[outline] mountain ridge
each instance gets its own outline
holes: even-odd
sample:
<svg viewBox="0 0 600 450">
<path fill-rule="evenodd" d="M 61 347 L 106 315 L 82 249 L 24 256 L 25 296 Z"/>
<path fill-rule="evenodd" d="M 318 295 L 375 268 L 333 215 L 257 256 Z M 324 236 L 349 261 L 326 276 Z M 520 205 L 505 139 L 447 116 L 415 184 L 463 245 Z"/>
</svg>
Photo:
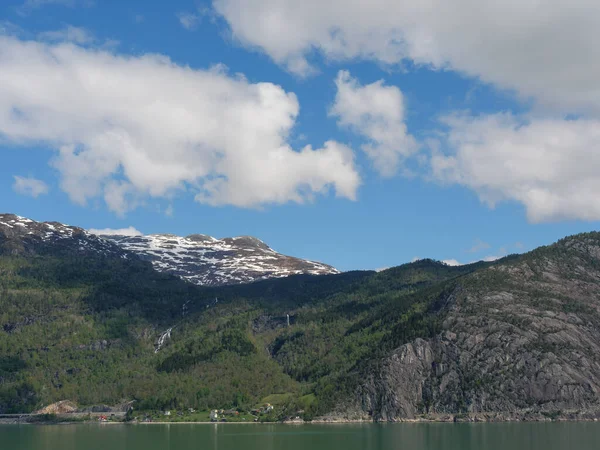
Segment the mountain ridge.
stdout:
<svg viewBox="0 0 600 450">
<path fill-rule="evenodd" d="M 304 274 L 319 275 L 340 273 L 330 265 L 281 254 L 269 247 L 264 241 L 252 236 L 239 236 L 218 239 L 204 234 L 192 234 L 184 237 L 168 233 L 135 236 L 96 234 L 84 229 L 55 222 L 38 222 L 12 214 L 0 214 L 0 226 L 21 234 L 35 236 L 43 241 L 62 239 L 66 237 L 79 236 L 81 245 L 87 241 L 93 241 L 91 246 L 103 252 L 107 249 L 101 250 L 100 240 L 115 244 L 125 251 L 135 254 L 141 259 L 151 262 L 157 270 L 175 275 L 195 284 L 203 286 L 216 286 L 230 284 L 248 283 L 264 279 L 286 277 L 292 275 Z"/>
<path fill-rule="evenodd" d="M 103 238 L 113 241 L 126 250 L 136 253 L 140 258 L 150 261 L 157 270 L 171 273 L 193 283 L 204 286 L 213 286 L 254 282 L 260 280 L 283 277 L 300 274 L 318 275 L 340 273 L 331 266 L 278 253 L 261 240 L 251 236 L 242 236 L 218 239 L 208 235 L 194 234 L 183 237 L 172 234 L 152 234 L 140 236 L 103 236 Z"/>
</svg>

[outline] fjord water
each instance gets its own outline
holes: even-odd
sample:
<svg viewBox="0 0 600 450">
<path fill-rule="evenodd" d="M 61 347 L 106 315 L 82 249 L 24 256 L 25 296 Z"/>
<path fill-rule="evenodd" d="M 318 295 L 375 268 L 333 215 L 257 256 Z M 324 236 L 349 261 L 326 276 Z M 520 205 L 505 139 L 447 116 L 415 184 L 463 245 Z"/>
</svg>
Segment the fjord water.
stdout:
<svg viewBox="0 0 600 450">
<path fill-rule="evenodd" d="M 103 424 L 44 426 L 20 425 L 0 426 L 0 450 L 16 449 L 23 450 L 121 450 L 177 450 L 192 449 L 223 450 L 298 450 L 302 449 L 321 450 L 377 450 L 381 449 L 444 450 L 559 450 L 570 449 L 585 450 L 600 449 L 600 423 L 562 423 L 516 423 L 462 424 L 444 423 L 422 424 L 264 425 L 253 424 L 239 425 L 230 424 L 108 425 Z"/>
</svg>

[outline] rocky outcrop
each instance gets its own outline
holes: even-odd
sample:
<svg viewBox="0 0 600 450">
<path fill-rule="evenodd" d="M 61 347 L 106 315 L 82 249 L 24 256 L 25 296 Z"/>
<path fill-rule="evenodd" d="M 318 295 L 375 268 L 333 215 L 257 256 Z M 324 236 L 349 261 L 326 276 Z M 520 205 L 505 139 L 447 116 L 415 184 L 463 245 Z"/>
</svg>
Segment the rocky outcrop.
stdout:
<svg viewBox="0 0 600 450">
<path fill-rule="evenodd" d="M 465 277 L 460 283 L 460 290 L 444 312 L 443 332 L 431 340 L 417 339 L 396 349 L 370 373 L 357 391 L 354 403 L 345 409 L 383 421 L 410 420 L 423 417 L 480 418 L 477 420 L 538 419 L 572 416 L 598 417 L 594 412 L 600 408 L 600 245 L 596 239 L 564 241 L 516 261 L 498 265 Z"/>
<path fill-rule="evenodd" d="M 49 405 L 35 412 L 34 414 L 62 414 L 73 413 L 77 411 L 77 405 L 72 402 L 67 400 L 63 400 Z"/>
</svg>

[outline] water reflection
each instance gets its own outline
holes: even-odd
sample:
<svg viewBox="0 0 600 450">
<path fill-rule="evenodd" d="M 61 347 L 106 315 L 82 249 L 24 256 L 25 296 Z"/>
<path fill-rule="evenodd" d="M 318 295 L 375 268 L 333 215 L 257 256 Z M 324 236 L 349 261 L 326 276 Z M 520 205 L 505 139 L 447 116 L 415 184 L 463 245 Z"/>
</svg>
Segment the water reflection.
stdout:
<svg viewBox="0 0 600 450">
<path fill-rule="evenodd" d="M 165 425 L 85 425 L 39 426 L 16 425 L 0 426 L 0 450 L 16 449 L 27 450 L 120 450 L 168 450 L 197 449 L 230 450 L 298 450 L 302 449 L 323 450 L 392 450 L 399 449 L 422 450 L 522 450 L 596 450 L 600 449 L 600 423 L 510 423 L 506 424 L 390 424 L 290 425 L 177 424 Z"/>
</svg>

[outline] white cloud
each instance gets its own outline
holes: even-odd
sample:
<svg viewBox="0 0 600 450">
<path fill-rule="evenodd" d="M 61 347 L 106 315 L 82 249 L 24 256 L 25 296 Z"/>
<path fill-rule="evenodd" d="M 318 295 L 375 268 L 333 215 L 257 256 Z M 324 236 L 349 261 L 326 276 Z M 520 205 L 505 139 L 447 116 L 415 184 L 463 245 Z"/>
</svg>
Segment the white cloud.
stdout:
<svg viewBox="0 0 600 450">
<path fill-rule="evenodd" d="M 120 235 L 125 236 L 141 236 L 144 234 L 132 226 L 128 226 L 130 227 L 119 229 L 113 229 L 109 228 L 101 229 L 89 229 L 88 231 L 93 234 L 97 235 L 120 236 Z"/>
<path fill-rule="evenodd" d="M 362 146 L 363 151 L 367 154 L 380 174 L 384 176 L 391 176 L 395 174 L 401 161 L 412 154 L 417 150 L 417 145 L 413 137 L 407 133 L 407 128 L 404 122 L 405 116 L 404 98 L 402 92 L 396 86 L 385 86 L 382 80 L 366 85 L 361 85 L 357 79 L 351 77 L 349 71 L 340 71 L 335 81 L 337 87 L 337 91 L 334 103 L 330 109 L 329 114 L 338 118 L 338 124 L 349 128 L 368 139 L 368 143 Z"/>
<path fill-rule="evenodd" d="M 47 194 L 50 191 L 47 185 L 44 181 L 31 177 L 14 176 L 13 190 L 19 194 L 37 198 L 38 196 Z"/>
<path fill-rule="evenodd" d="M 181 24 L 186 30 L 191 31 L 195 30 L 199 26 L 200 20 L 200 16 L 197 14 L 186 12 L 181 12 L 176 15 Z"/>
<path fill-rule="evenodd" d="M 111 210 L 123 214 L 149 197 L 171 197 L 180 190 L 192 191 L 197 201 L 208 204 L 254 207 L 291 201 L 301 203 L 332 190 L 339 196 L 354 199 L 360 182 L 351 149 L 335 141 L 329 141 L 317 150 L 308 145 L 298 151 L 289 146 L 288 139 L 300 110 L 296 96 L 271 83 L 250 83 L 242 77 L 232 77 L 220 70 L 196 70 L 174 64 L 167 57 L 159 55 L 127 56 L 96 49 L 83 48 L 71 43 L 52 44 L 20 40 L 6 36 L 0 37 L 0 136 L 14 144 L 28 145 L 41 143 L 58 150 L 52 164 L 62 175 L 61 186 L 73 201 L 83 205 L 92 198 L 103 197 Z"/>
<path fill-rule="evenodd" d="M 364 0 L 213 0 L 214 7 L 228 22 L 234 36 L 244 44 L 262 49 L 276 61 L 301 74 L 312 70 L 306 58 L 314 49 L 331 60 L 368 59 L 387 64 L 401 63 L 405 59 L 436 68 L 456 70 L 502 87 L 516 90 L 525 97 L 534 97 L 543 104 L 569 110 L 589 109 L 600 112 L 600 23 L 600 3 L 596 0 L 549 0 L 544 2 L 529 0 L 458 0 L 450 2 L 446 0 L 371 0 L 366 7 Z"/>
<path fill-rule="evenodd" d="M 445 122 L 449 128 L 445 140 L 451 152 L 446 155 L 435 151 L 431 160 L 433 175 L 436 179 L 466 186 L 477 192 L 481 200 L 493 207 L 497 202 L 509 200 L 520 202 L 525 206 L 529 220 L 535 222 L 569 219 L 600 220 L 600 176 L 600 121 L 591 119 L 568 120 L 536 119 L 525 123 L 510 114 L 497 114 L 483 117 L 457 116 L 446 118 Z"/>
<path fill-rule="evenodd" d="M 63 41 L 68 42 L 72 42 L 76 44 L 87 44 L 92 43 L 95 39 L 93 35 L 90 32 L 83 28 L 68 25 L 62 29 L 58 30 L 42 32 L 38 35 L 39 39 L 54 42 L 58 42 Z"/>
<path fill-rule="evenodd" d="M 502 258 L 506 255 L 504 254 L 500 254 L 502 255 L 489 255 L 477 260 L 475 260 L 465 263 L 459 262 L 459 261 L 455 259 L 451 259 L 443 260 L 442 262 L 450 266 L 459 266 L 464 265 L 471 264 L 482 261 L 487 262 L 492 262 Z"/>
<path fill-rule="evenodd" d="M 448 260 L 444 260 L 441 262 L 449 266 L 460 266 L 464 264 L 462 263 L 461 263 L 455 259 L 446 259 Z"/>
<path fill-rule="evenodd" d="M 451 2 L 444 0 L 372 0 L 366 8 L 363 0 L 213 0 L 214 9 L 229 23 L 233 36 L 245 45 L 262 50 L 291 71 L 304 75 L 315 71 L 310 56 L 317 52 L 330 61 L 370 60 L 387 65 L 417 64 L 436 70 L 452 70 L 514 92 L 533 107 L 530 121 L 503 114 L 479 117 L 460 117 L 449 120 L 447 140 L 441 146 L 451 148 L 450 154 L 437 154 L 432 160 L 435 178 L 451 183 L 458 183 L 475 190 L 482 200 L 491 205 L 506 200 L 519 202 L 525 205 L 529 219 L 534 222 L 568 219 L 600 220 L 600 201 L 596 195 L 600 186 L 600 69 L 600 3 L 596 0 L 549 0 L 544 2 L 528 0 L 458 0 Z M 579 120 L 563 120 L 570 115 Z"/>
<path fill-rule="evenodd" d="M 492 255 L 488 255 L 481 260 L 487 262 L 492 262 L 497 260 L 503 257 L 504 256 Z"/>
</svg>

